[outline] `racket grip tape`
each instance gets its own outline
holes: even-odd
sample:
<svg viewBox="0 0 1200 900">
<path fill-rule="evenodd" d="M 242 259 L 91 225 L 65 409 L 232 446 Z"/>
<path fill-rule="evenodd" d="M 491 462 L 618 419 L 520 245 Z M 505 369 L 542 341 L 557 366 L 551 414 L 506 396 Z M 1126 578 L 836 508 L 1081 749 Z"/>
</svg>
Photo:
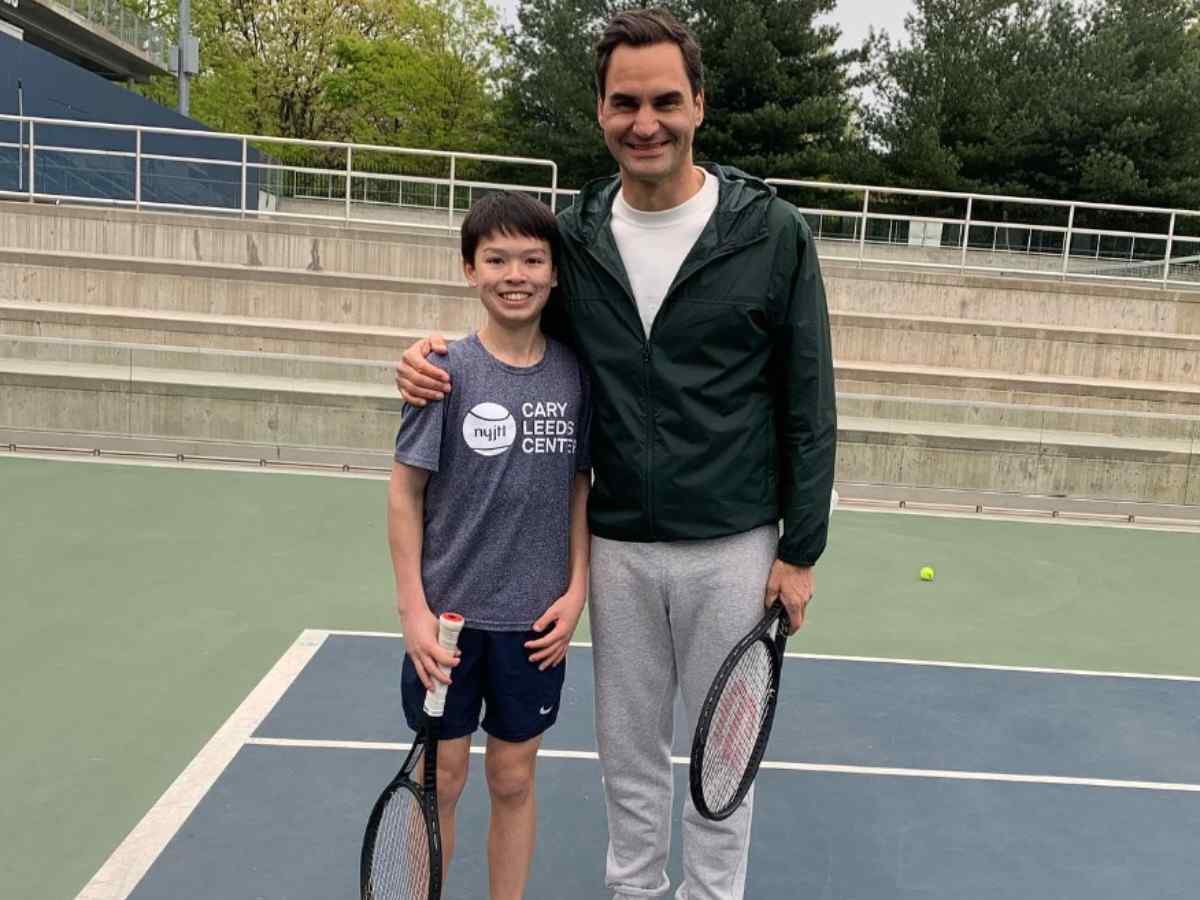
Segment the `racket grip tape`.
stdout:
<svg viewBox="0 0 1200 900">
<path fill-rule="evenodd" d="M 460 634 L 464 625 L 464 620 L 462 616 L 455 613 L 444 613 L 439 618 L 439 634 L 438 638 L 440 646 L 451 653 L 456 650 Z M 439 718 L 443 715 L 448 684 L 435 680 L 433 689 L 427 692 L 424 709 L 428 715 Z M 441 666 L 443 674 L 449 675 L 449 669 Z"/>
</svg>

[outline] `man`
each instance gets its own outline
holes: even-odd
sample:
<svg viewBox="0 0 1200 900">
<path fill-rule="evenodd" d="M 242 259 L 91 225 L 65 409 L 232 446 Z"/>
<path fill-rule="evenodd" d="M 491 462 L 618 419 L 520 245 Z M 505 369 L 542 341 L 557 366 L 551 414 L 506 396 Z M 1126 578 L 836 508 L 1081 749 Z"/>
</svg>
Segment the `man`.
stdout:
<svg viewBox="0 0 1200 900">
<path fill-rule="evenodd" d="M 835 461 L 836 415 L 827 308 L 814 243 L 802 216 L 763 183 L 734 169 L 693 163 L 692 140 L 705 115 L 700 49 L 692 35 L 664 10 L 638 10 L 613 17 L 596 46 L 597 115 L 607 145 L 620 169 L 619 178 L 590 182 L 560 219 L 564 242 L 560 302 L 547 309 L 543 327 L 570 338 L 593 383 L 591 615 L 596 688 L 596 724 L 610 830 L 606 881 L 616 900 L 663 896 L 671 887 L 664 871 L 670 842 L 672 713 L 676 690 L 682 694 L 690 730 L 721 659 L 774 601 L 782 600 L 796 629 L 813 592 L 813 568 L 825 546 Z M 676 900 L 740 900 L 744 891 L 753 794 L 724 822 L 707 822 L 686 802 L 683 819 L 684 875 Z M 424 358 L 440 341 L 412 346 L 397 370 L 397 381 L 410 403 L 442 397 L 449 381 Z"/>
</svg>

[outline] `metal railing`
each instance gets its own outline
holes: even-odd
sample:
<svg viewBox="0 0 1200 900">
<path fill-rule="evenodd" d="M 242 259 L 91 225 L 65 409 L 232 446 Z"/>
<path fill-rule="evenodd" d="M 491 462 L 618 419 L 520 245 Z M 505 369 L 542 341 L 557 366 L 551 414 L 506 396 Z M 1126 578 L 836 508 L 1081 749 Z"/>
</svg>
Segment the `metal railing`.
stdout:
<svg viewBox="0 0 1200 900">
<path fill-rule="evenodd" d="M 1200 290 L 1200 211 L 1097 203 L 769 178 L 785 198 L 794 200 L 820 243 L 851 250 L 823 249 L 822 258 L 828 261 L 973 272 L 1014 273 L 1033 276 L 1111 280 Z M 823 205 L 824 198 L 836 198 L 845 208 Z M 1126 227 L 1099 227 L 1105 219 Z M 1185 223 L 1194 227 L 1185 233 Z"/>
<path fill-rule="evenodd" d="M 277 218 L 396 225 L 453 232 L 478 196 L 493 190 L 522 190 L 555 208 L 573 200 L 576 192 L 558 188 L 557 166 L 552 160 L 204 131 L 0 115 L 0 197 Z M 1063 279 L 1097 279 L 1200 291 L 1200 211 L 772 178 L 766 180 L 806 215 L 826 261 L 969 272 L 1003 273 Z M 549 171 L 532 180 L 522 170 Z"/>
<path fill-rule="evenodd" d="M 169 65 L 168 39 L 163 30 L 149 22 L 116 0 L 52 0 L 51 6 L 60 6 L 70 10 L 88 21 L 105 29 L 121 41 L 138 49 L 166 69 Z"/>
<path fill-rule="evenodd" d="M 553 210 L 557 201 L 557 166 L 552 160 L 205 131 L 0 115 L 0 166 L 0 197 L 121 206 L 142 209 L 178 210 L 355 223 L 386 223 L 453 231 L 478 192 L 519 189 L 546 200 Z M 548 170 L 549 185 L 517 184 L 468 174 L 472 168 L 506 173 L 517 167 Z M 405 190 L 426 190 L 431 198 L 425 203 L 405 204 Z M 436 210 L 437 217 L 405 215 L 405 209 Z M 380 217 L 374 208 L 394 205 L 398 214 Z M 304 205 L 316 196 L 320 205 Z M 285 155 L 299 162 L 281 162 Z"/>
</svg>

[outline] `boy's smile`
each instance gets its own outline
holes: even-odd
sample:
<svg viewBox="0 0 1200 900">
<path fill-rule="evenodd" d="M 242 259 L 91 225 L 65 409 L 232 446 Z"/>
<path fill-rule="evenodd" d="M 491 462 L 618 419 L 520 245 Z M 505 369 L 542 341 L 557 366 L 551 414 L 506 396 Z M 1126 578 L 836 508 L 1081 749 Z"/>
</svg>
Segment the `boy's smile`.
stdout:
<svg viewBox="0 0 1200 900">
<path fill-rule="evenodd" d="M 470 284 L 479 290 L 481 299 L 491 319 L 501 326 L 520 327 L 537 319 L 548 301 L 551 289 L 557 282 L 549 245 L 545 241 L 525 236 L 494 233 L 482 240 L 476 250 L 474 263 L 464 263 L 464 272 Z"/>
</svg>

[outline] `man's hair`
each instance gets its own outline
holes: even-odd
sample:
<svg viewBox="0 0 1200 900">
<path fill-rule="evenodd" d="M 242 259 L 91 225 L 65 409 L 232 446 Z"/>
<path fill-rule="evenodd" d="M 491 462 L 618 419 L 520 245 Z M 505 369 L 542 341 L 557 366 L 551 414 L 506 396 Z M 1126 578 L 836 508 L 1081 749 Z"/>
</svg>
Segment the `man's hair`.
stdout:
<svg viewBox="0 0 1200 900">
<path fill-rule="evenodd" d="M 545 204 L 521 192 L 501 191 L 484 195 L 472 205 L 461 226 L 461 251 L 464 262 L 474 265 L 476 251 L 480 242 L 494 234 L 526 237 L 544 241 L 550 245 L 552 265 L 557 260 L 560 243 L 560 234 L 555 216 Z"/>
<path fill-rule="evenodd" d="M 663 8 L 649 8 L 619 12 L 608 23 L 595 46 L 595 67 L 596 89 L 601 100 L 606 96 L 606 76 L 613 51 L 620 45 L 639 47 L 662 43 L 673 43 L 680 48 L 693 96 L 697 96 L 703 88 L 703 70 L 700 45 L 689 29 L 677 20 L 671 12 Z"/>
</svg>

